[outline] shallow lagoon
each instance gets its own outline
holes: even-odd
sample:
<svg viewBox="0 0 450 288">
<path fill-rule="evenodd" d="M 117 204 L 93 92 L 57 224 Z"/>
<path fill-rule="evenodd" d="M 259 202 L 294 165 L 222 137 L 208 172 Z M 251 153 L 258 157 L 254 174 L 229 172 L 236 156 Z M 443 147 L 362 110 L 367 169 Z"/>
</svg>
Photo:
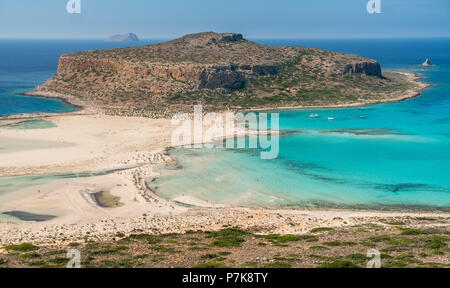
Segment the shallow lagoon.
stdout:
<svg viewBox="0 0 450 288">
<path fill-rule="evenodd" d="M 418 73 L 425 81 L 436 85 L 420 97 L 401 102 L 355 108 L 284 111 L 279 111 L 281 130 L 299 132 L 283 135 L 280 140 L 280 154 L 277 160 L 260 160 L 258 150 L 228 150 L 210 149 L 196 150 L 178 149 L 171 152 L 180 160 L 181 168 L 175 171 L 162 170 L 163 176 L 149 184 L 160 195 L 168 199 L 173 199 L 181 195 L 189 195 L 204 200 L 233 205 L 270 206 L 314 206 L 389 209 L 436 209 L 450 211 L 450 54 L 450 39 L 423 40 L 407 40 L 409 52 L 404 54 L 405 43 L 400 40 L 361 40 L 311 41 L 309 46 L 351 52 L 380 60 L 383 66 L 391 70 Z M 421 55 L 431 57 L 437 65 L 425 68 L 418 65 L 423 62 Z M 319 114 L 320 118 L 310 118 L 310 114 Z M 306 44 L 298 40 L 294 45 Z"/>
<path fill-rule="evenodd" d="M 54 123 L 50 121 L 42 120 L 31 120 L 29 121 L 25 121 L 17 123 L 5 125 L 0 127 L 1 128 L 15 130 L 25 130 L 44 129 L 48 129 L 57 127 L 58 126 Z"/>
<path fill-rule="evenodd" d="M 260 160 L 258 150 L 176 150 L 171 152 L 180 160 L 182 169 L 162 172 L 167 175 L 150 184 L 157 193 L 165 198 L 172 199 L 179 195 L 188 194 L 201 199 L 234 205 L 288 206 L 292 205 L 313 206 L 387 208 L 413 208 L 449 210 L 450 164 L 450 78 L 450 39 L 423 39 L 379 40 L 259 40 L 265 44 L 309 46 L 356 54 L 379 60 L 384 68 L 392 70 L 418 73 L 436 86 L 424 92 L 422 97 L 402 102 L 349 109 L 330 109 L 281 112 L 281 129 L 299 132 L 282 136 L 280 144 L 280 158 L 272 160 Z M 9 114 L 29 112 L 64 112 L 74 109 L 55 99 L 33 98 L 15 95 L 30 89 L 51 77 L 56 69 L 58 56 L 62 53 L 90 48 L 104 48 L 101 43 L 85 42 L 33 42 L 10 40 L 1 44 L 0 57 L 6 68 L 0 70 L 0 114 Z M 0 138 L 0 152 L 13 149 L 29 149 L 29 145 L 44 145 L 49 143 L 28 143 L 18 145 Z M 6 189 L 7 181 L 13 181 L 14 189 L 23 184 L 37 183 L 35 179 L 17 179 L 0 179 L 0 189 Z M 436 66 L 424 68 L 418 65 L 430 56 Z M 36 48 L 42 53 L 47 57 L 36 57 Z M 320 114 L 320 118 L 308 118 L 313 113 Z M 327 117 L 334 117 L 334 121 L 327 121 Z M 19 55 L 18 59 L 13 59 L 12 54 Z"/>
</svg>

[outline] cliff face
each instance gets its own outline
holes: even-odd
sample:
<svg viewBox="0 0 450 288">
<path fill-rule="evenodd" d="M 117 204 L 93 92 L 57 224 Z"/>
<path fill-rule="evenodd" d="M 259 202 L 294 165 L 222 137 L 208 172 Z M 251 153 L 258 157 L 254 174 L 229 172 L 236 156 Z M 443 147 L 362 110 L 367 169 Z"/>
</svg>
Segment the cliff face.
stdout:
<svg viewBox="0 0 450 288">
<path fill-rule="evenodd" d="M 378 62 L 372 61 L 366 61 L 368 62 L 363 62 L 357 63 L 347 64 L 341 73 L 341 75 L 363 74 L 370 76 L 375 76 L 380 78 L 384 77 L 382 75 L 381 66 Z"/>
<path fill-rule="evenodd" d="M 261 45 L 244 39 L 241 34 L 228 33 L 222 34 L 208 32 L 188 35 L 178 39 L 154 45 L 108 50 L 97 50 L 64 55 L 60 57 L 57 75 L 36 89 L 38 90 L 72 94 L 93 102 L 102 107 L 118 106 L 139 107 L 148 107 L 158 102 L 173 106 L 191 104 L 195 100 L 197 104 L 211 105 L 222 102 L 227 98 L 226 94 L 237 93 L 258 93 L 267 98 L 270 91 L 277 87 L 259 87 L 257 83 L 274 80 L 276 85 L 288 88 L 292 96 L 298 91 L 306 89 L 314 89 L 320 87 L 318 80 L 325 81 L 330 77 L 344 81 L 362 75 L 379 79 L 383 78 L 380 65 L 376 61 L 359 57 L 317 49 L 298 47 L 278 47 Z"/>
<path fill-rule="evenodd" d="M 62 55 L 59 60 L 57 73 L 60 75 L 68 74 L 67 75 L 85 71 L 104 71 L 119 72 L 123 67 L 123 65 L 126 65 L 126 62 L 108 59 L 98 59 L 80 56 L 76 57 L 72 57 L 68 55 Z"/>
<path fill-rule="evenodd" d="M 229 92 L 242 88 L 249 78 L 273 74 L 276 74 L 279 68 L 279 64 L 269 65 L 236 65 L 232 64 L 228 65 L 220 65 L 184 63 L 149 63 L 142 65 L 121 60 L 91 58 L 87 56 L 74 56 L 66 55 L 60 57 L 58 68 L 58 75 L 72 75 L 89 71 L 118 74 L 130 78 L 150 75 L 161 80 L 174 80 L 195 83 L 198 89 L 219 89 L 221 88 Z"/>
</svg>

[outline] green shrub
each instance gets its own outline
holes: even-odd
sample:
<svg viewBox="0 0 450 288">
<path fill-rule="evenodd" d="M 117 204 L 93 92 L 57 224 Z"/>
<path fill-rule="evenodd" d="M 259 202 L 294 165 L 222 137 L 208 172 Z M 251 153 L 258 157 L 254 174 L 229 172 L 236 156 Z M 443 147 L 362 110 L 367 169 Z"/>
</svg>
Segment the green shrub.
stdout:
<svg viewBox="0 0 450 288">
<path fill-rule="evenodd" d="M 21 258 L 25 259 L 40 258 L 41 256 L 40 254 L 35 252 L 30 252 L 32 253 L 28 253 L 21 255 Z"/>
<path fill-rule="evenodd" d="M 315 250 L 328 250 L 329 248 L 322 246 L 312 246 L 308 249 Z"/>
<path fill-rule="evenodd" d="M 320 265 L 316 268 L 345 268 L 343 269 L 352 268 L 362 268 L 357 265 L 349 261 L 342 261 L 338 260 L 330 263 Z"/>
<path fill-rule="evenodd" d="M 401 261 L 391 261 L 393 262 L 389 262 L 383 266 L 386 268 L 404 268 L 408 266 L 409 265 Z"/>
<path fill-rule="evenodd" d="M 39 260 L 40 261 L 36 261 L 28 263 L 29 266 L 34 267 L 40 267 L 45 266 L 48 264 L 45 261 Z"/>
<path fill-rule="evenodd" d="M 212 259 L 217 258 L 220 256 L 216 254 L 206 254 L 204 255 L 203 256 L 202 254 L 201 259 Z"/>
<path fill-rule="evenodd" d="M 126 250 L 130 249 L 129 248 L 125 246 L 118 246 L 116 247 L 106 247 L 101 250 L 92 252 L 92 254 L 97 255 L 111 254 Z"/>
<path fill-rule="evenodd" d="M 436 250 L 434 249 L 439 249 L 447 247 L 447 243 L 444 241 L 447 241 L 447 238 L 445 237 L 435 235 L 426 239 L 425 240 L 425 247 L 431 249 Z"/>
<path fill-rule="evenodd" d="M 374 236 L 369 238 L 370 241 L 373 242 L 381 242 L 390 241 L 391 239 L 392 238 L 388 235 L 377 235 L 379 236 Z"/>
<path fill-rule="evenodd" d="M 355 254 L 350 254 L 345 257 L 347 259 L 357 261 L 367 261 L 367 256 L 362 254 L 357 253 Z"/>
<path fill-rule="evenodd" d="M 353 246 L 357 244 L 353 242 L 343 242 L 338 240 L 334 240 L 334 241 L 325 242 L 322 244 L 329 246 Z"/>
<path fill-rule="evenodd" d="M 19 245 L 9 245 L 3 248 L 7 249 L 5 250 L 10 250 L 22 252 L 26 252 L 35 251 L 39 249 L 39 247 L 28 243 L 23 243 Z"/>
<path fill-rule="evenodd" d="M 402 221 L 390 221 L 383 219 L 381 220 L 380 221 L 380 222 L 388 225 L 397 226 L 401 226 L 406 225 L 406 223 Z"/>
<path fill-rule="evenodd" d="M 320 240 L 315 236 L 311 235 L 310 235 L 299 235 L 300 240 L 303 240 L 307 242 L 316 242 Z"/>
<path fill-rule="evenodd" d="M 280 261 L 276 261 L 276 262 L 264 264 L 263 267 L 264 268 L 290 268 L 292 267 L 291 263 Z"/>
<path fill-rule="evenodd" d="M 239 228 L 234 227 L 232 228 L 226 228 L 216 232 L 211 232 L 209 236 L 216 239 L 212 241 L 211 245 L 213 246 L 229 248 L 232 247 L 240 247 L 241 243 L 245 241 L 242 236 L 249 234 L 248 232 L 239 229 Z"/>
<path fill-rule="evenodd" d="M 401 235 L 418 235 L 422 234 L 422 231 L 418 229 L 405 228 L 401 228 Z"/>
<path fill-rule="evenodd" d="M 65 264 L 69 261 L 65 258 L 61 257 L 57 257 L 57 258 L 50 259 L 49 262 L 55 264 L 60 265 Z"/>
<path fill-rule="evenodd" d="M 224 268 L 225 266 L 221 263 L 201 263 L 203 264 L 199 264 L 192 267 L 193 268 Z"/>
<path fill-rule="evenodd" d="M 311 233 L 328 232 L 336 230 L 334 228 L 326 227 L 317 227 L 319 228 L 315 228 L 311 230 Z"/>
<path fill-rule="evenodd" d="M 273 243 L 284 243 L 293 242 L 301 240 L 301 239 L 299 236 L 290 234 L 284 235 L 282 236 L 278 234 L 272 234 L 264 236 L 266 239 Z"/>
<path fill-rule="evenodd" d="M 156 246 L 152 248 L 154 250 L 158 252 L 165 253 L 175 253 L 177 252 L 174 248 L 170 247 L 160 246 Z"/>
<path fill-rule="evenodd" d="M 89 243 L 87 244 L 86 244 L 85 248 L 89 250 L 94 249 L 96 249 L 100 247 L 100 244 L 98 243 Z"/>
</svg>

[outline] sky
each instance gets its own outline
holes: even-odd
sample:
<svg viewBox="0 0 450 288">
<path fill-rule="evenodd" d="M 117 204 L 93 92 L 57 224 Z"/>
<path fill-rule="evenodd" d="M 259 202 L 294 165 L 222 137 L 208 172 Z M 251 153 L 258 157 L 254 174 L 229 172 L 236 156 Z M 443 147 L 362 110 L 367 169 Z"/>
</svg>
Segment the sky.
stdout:
<svg viewBox="0 0 450 288">
<path fill-rule="evenodd" d="M 379 0 L 381 4 L 381 13 L 369 14 L 366 8 L 368 0 L 81 0 L 81 14 L 69 14 L 66 9 L 67 0 L 0 0 L 0 38 L 106 38 L 114 34 L 134 32 L 141 38 L 165 39 L 178 37 L 185 34 L 208 31 L 223 32 L 235 32 L 244 34 L 246 38 L 395 38 L 450 37 L 450 0 Z"/>
</svg>

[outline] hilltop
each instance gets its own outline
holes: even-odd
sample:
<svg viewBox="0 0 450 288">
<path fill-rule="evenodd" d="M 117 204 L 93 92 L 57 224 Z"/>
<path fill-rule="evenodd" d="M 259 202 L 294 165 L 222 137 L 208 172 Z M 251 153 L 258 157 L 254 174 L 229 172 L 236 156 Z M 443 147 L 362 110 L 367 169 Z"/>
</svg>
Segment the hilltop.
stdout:
<svg viewBox="0 0 450 288">
<path fill-rule="evenodd" d="M 413 79 L 404 74 L 394 73 L 383 73 L 380 65 L 377 61 L 353 55 L 339 53 L 313 48 L 263 45 L 244 39 L 241 34 L 207 32 L 188 35 L 175 40 L 152 45 L 108 50 L 96 50 L 67 54 L 60 57 L 57 74 L 32 93 L 42 95 L 72 95 L 79 101 L 102 109 L 109 114 L 132 115 L 144 115 L 152 117 L 166 116 L 179 111 L 192 111 L 192 104 L 203 104 L 206 110 L 214 110 L 311 106 L 354 105 L 396 100 L 418 91 L 422 87 Z"/>
</svg>

